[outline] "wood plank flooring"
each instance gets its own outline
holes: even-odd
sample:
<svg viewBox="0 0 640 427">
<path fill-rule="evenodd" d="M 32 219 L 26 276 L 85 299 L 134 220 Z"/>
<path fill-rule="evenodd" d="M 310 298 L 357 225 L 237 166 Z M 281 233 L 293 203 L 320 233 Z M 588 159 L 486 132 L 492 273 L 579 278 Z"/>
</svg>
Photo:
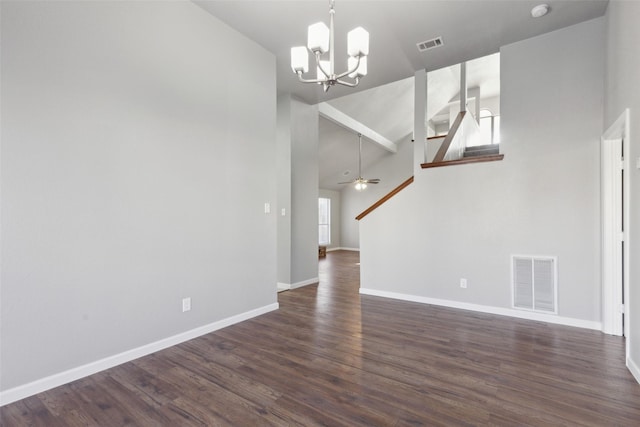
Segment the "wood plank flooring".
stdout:
<svg viewBox="0 0 640 427">
<path fill-rule="evenodd" d="M 359 295 L 358 252 L 335 251 L 320 261 L 320 284 L 278 294 L 281 310 L 241 323 L 6 406 L 0 409 L 1 426 L 412 426 L 493 425 L 516 426 L 640 426 L 640 387 L 624 366 L 624 340 L 593 331 Z"/>
</svg>

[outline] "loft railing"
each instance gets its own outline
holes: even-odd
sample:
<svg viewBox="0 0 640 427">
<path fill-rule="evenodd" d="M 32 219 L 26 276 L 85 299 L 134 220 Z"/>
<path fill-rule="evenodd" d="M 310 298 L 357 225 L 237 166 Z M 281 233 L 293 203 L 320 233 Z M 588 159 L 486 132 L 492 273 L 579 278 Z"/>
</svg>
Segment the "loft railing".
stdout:
<svg viewBox="0 0 640 427">
<path fill-rule="evenodd" d="M 444 138 L 439 149 L 431 162 L 426 162 L 421 164 L 422 169 L 429 168 L 454 165 L 501 160 L 504 158 L 504 154 L 494 154 L 471 157 L 464 157 L 465 150 L 468 145 L 476 145 L 477 141 L 480 137 L 480 129 L 476 121 L 473 116 L 465 111 L 461 111 L 457 116 L 449 132 Z"/>
</svg>

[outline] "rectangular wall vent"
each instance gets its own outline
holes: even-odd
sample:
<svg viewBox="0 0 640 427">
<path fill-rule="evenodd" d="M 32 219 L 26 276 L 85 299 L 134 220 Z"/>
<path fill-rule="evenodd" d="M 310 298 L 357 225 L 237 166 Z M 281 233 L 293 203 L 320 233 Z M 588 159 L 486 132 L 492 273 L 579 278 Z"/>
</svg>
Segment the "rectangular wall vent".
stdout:
<svg viewBox="0 0 640 427">
<path fill-rule="evenodd" d="M 418 50 L 421 52 L 438 47 L 442 46 L 443 45 L 443 41 L 441 36 L 440 36 L 433 39 L 417 43 Z"/>
<path fill-rule="evenodd" d="M 557 258 L 550 256 L 514 256 L 512 258 L 512 279 L 513 307 L 518 309 L 557 314 Z"/>
</svg>

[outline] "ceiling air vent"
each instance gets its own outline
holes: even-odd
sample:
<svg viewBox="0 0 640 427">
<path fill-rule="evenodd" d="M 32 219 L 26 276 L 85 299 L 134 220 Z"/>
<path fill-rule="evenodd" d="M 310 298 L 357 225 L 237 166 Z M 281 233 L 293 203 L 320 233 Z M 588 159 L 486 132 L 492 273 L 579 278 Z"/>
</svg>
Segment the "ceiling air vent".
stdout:
<svg viewBox="0 0 640 427">
<path fill-rule="evenodd" d="M 443 41 L 441 36 L 440 36 L 433 39 L 417 43 L 418 51 L 423 52 L 443 45 Z"/>
</svg>

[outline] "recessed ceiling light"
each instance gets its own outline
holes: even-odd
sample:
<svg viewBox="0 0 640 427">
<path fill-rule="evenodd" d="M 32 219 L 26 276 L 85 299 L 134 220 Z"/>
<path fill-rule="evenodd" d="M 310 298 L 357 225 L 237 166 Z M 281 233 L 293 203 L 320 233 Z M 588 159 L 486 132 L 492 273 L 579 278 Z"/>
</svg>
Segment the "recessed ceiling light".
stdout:
<svg viewBox="0 0 640 427">
<path fill-rule="evenodd" d="M 531 16 L 534 18 L 538 18 L 546 15 L 549 11 L 550 10 L 549 5 L 545 4 L 541 4 L 532 8 L 531 12 Z"/>
</svg>

